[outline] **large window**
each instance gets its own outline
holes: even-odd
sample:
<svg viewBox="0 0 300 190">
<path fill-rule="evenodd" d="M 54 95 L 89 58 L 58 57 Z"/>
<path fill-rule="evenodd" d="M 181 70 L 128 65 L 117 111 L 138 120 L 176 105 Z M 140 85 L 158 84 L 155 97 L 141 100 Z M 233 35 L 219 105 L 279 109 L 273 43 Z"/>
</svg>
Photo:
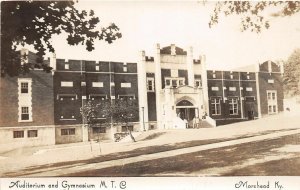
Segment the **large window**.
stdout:
<svg viewBox="0 0 300 190">
<path fill-rule="evenodd" d="M 229 106 L 229 111 L 230 115 L 238 115 L 238 99 L 236 98 L 228 98 Z"/>
<path fill-rule="evenodd" d="M 277 91 L 273 90 L 268 90 L 267 93 L 268 110 L 268 114 L 276 114 L 278 112 L 277 107 Z"/>
<path fill-rule="evenodd" d="M 218 98 L 212 98 L 211 101 L 211 111 L 212 115 L 220 115 L 221 113 L 221 107 L 220 100 L 222 99 Z"/>
<path fill-rule="evenodd" d="M 154 85 L 154 78 L 147 78 L 147 91 L 152 92 L 154 92 L 154 88 L 155 90 Z"/>
</svg>

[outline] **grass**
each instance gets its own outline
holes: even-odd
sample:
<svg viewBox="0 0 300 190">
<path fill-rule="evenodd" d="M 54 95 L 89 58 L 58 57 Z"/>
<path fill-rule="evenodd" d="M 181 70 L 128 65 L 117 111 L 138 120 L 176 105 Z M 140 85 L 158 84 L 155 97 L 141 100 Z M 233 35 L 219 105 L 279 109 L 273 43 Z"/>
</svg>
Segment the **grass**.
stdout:
<svg viewBox="0 0 300 190">
<path fill-rule="evenodd" d="M 152 161 L 143 161 L 121 166 L 110 167 L 102 169 L 79 172 L 66 175 L 69 176 L 111 176 L 115 177 L 126 176 L 174 176 L 177 172 L 181 175 L 193 175 L 204 174 L 200 172 L 210 171 L 207 169 L 222 168 L 230 168 L 230 166 L 238 166 L 245 162 L 245 160 L 254 159 L 265 159 L 268 155 L 277 156 L 284 153 L 273 151 L 273 149 L 282 147 L 288 144 L 299 145 L 300 134 L 294 135 L 281 137 L 281 138 L 249 143 L 202 151 L 165 158 L 150 160 Z M 236 169 L 232 171 L 224 171 L 221 173 L 204 173 L 212 176 L 216 175 L 231 176 L 258 175 L 273 176 L 282 175 L 295 176 L 300 175 L 300 157 L 299 153 L 292 153 L 292 158 L 273 161 L 267 161 L 263 163 L 251 165 L 243 168 Z"/>
<path fill-rule="evenodd" d="M 269 130 L 269 131 L 236 137 L 220 139 L 200 140 L 191 141 L 172 144 L 167 144 L 163 145 L 138 148 L 130 151 L 122 152 L 118 152 L 110 154 L 100 156 L 84 160 L 79 160 L 49 164 L 29 167 L 19 171 L 6 173 L 5 172 L 4 176 L 10 177 L 22 175 L 26 175 L 35 174 L 41 172 L 38 170 L 50 170 L 61 167 L 76 165 L 83 165 L 113 160 L 133 157 L 172 150 L 203 145 L 233 140 L 255 136 L 263 135 L 280 131 L 286 131 L 284 130 Z M 118 172 L 114 172 L 107 175 L 106 173 L 100 174 L 98 172 L 94 173 L 91 170 L 91 174 L 86 173 L 82 173 L 74 174 L 74 176 L 94 176 L 137 176 L 145 174 L 138 168 L 134 167 L 134 172 L 130 169 L 124 171 L 124 172 L 117 173 L 120 171 L 117 169 Z M 178 161 L 177 158 L 171 162 L 166 162 L 162 164 L 168 167 L 170 163 L 174 166 L 177 166 L 176 162 L 183 159 L 180 157 L 178 157 Z M 149 140 L 155 138 L 162 135 L 161 133 L 151 135 L 143 140 Z M 224 161 L 220 155 L 217 163 L 222 164 Z M 214 163 L 217 161 L 204 160 L 200 162 L 210 163 Z M 208 165 L 209 168 L 215 166 L 220 167 L 220 165 L 213 164 L 215 165 Z M 148 166 L 147 162 L 151 163 L 153 161 L 147 161 L 144 166 Z M 195 164 L 192 162 L 187 163 L 192 166 Z M 210 153 L 214 151 L 212 150 L 208 152 Z M 160 163 L 157 167 L 161 167 Z M 154 174 L 157 172 L 151 173 L 148 174 Z M 154 163 L 153 167 L 157 165 Z M 222 152 L 223 147 L 220 151 Z M 174 167 L 178 170 L 179 168 Z M 183 158 L 184 160 L 188 158 Z"/>
</svg>

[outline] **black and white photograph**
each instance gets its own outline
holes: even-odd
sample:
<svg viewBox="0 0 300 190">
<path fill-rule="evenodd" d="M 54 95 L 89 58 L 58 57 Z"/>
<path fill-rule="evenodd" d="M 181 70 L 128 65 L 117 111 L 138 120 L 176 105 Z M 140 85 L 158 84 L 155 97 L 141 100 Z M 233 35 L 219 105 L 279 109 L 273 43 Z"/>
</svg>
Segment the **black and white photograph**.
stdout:
<svg viewBox="0 0 300 190">
<path fill-rule="evenodd" d="M 69 177 L 83 177 L 88 180 L 92 177 L 155 177 L 154 181 L 166 177 L 175 180 L 179 177 L 190 177 L 205 178 L 253 176 L 261 177 L 276 176 L 300 177 L 300 1 L 208 1 L 204 0 L 176 1 L 148 1 L 144 0 L 130 1 L 87 1 L 83 0 L 49 1 L 1 1 L 1 56 L 0 101 L 0 178 L 27 178 L 54 177 L 58 179 Z M 281 182 L 235 180 L 231 189 L 285 189 Z M 96 189 L 82 180 L 75 180 L 71 186 L 65 182 L 59 184 L 61 189 Z M 39 184 L 22 181 L 13 181 L 9 184 L 12 188 L 43 189 Z M 127 189 L 123 182 L 116 182 L 119 189 Z M 152 185 L 159 188 L 159 181 Z"/>
</svg>

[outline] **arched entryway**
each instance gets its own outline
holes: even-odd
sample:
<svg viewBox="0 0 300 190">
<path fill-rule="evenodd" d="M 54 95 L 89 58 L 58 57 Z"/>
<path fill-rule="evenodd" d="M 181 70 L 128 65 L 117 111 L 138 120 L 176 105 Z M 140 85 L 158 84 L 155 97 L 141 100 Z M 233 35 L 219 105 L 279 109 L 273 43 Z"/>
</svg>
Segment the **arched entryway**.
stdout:
<svg viewBox="0 0 300 190">
<path fill-rule="evenodd" d="M 188 127 L 191 128 L 193 127 L 193 119 L 197 117 L 198 117 L 198 109 L 190 101 L 186 100 L 180 100 L 176 105 L 176 112 L 177 116 L 181 118 L 182 120 L 186 120 Z"/>
</svg>

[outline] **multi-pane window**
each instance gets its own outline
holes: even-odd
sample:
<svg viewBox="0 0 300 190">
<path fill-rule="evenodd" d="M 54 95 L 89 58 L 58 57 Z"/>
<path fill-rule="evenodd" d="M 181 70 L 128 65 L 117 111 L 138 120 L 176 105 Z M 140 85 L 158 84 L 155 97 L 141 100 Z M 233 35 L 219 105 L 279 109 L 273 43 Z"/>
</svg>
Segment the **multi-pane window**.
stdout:
<svg viewBox="0 0 300 190">
<path fill-rule="evenodd" d="M 29 120 L 29 107 L 21 107 L 21 120 L 24 121 Z"/>
<path fill-rule="evenodd" d="M 67 129 L 61 129 L 61 135 L 75 135 L 75 128 L 69 128 Z"/>
<path fill-rule="evenodd" d="M 221 113 L 221 109 L 220 98 L 212 98 L 211 101 L 211 111 L 212 115 L 220 115 Z"/>
<path fill-rule="evenodd" d="M 21 82 L 21 93 L 23 94 L 28 93 L 28 82 Z"/>
<path fill-rule="evenodd" d="M 182 77 L 176 78 L 168 77 L 166 78 L 165 79 L 165 86 L 169 87 L 172 86 L 174 88 L 185 85 L 185 78 L 180 78 Z"/>
<path fill-rule="evenodd" d="M 147 78 L 147 91 L 153 92 L 155 88 L 154 87 L 154 78 Z"/>
<path fill-rule="evenodd" d="M 230 98 L 228 99 L 229 105 L 229 111 L 230 115 L 238 115 L 238 102 L 237 98 Z"/>
<path fill-rule="evenodd" d="M 13 138 L 24 138 L 24 131 L 13 131 Z"/>
<path fill-rule="evenodd" d="M 38 131 L 36 130 L 28 130 L 27 133 L 27 137 L 29 138 L 38 137 Z"/>
<path fill-rule="evenodd" d="M 268 101 L 267 99 L 268 105 L 268 114 L 272 114 L 277 113 L 277 92 L 274 90 L 269 90 L 271 91 L 267 91 L 267 97 Z"/>
</svg>

